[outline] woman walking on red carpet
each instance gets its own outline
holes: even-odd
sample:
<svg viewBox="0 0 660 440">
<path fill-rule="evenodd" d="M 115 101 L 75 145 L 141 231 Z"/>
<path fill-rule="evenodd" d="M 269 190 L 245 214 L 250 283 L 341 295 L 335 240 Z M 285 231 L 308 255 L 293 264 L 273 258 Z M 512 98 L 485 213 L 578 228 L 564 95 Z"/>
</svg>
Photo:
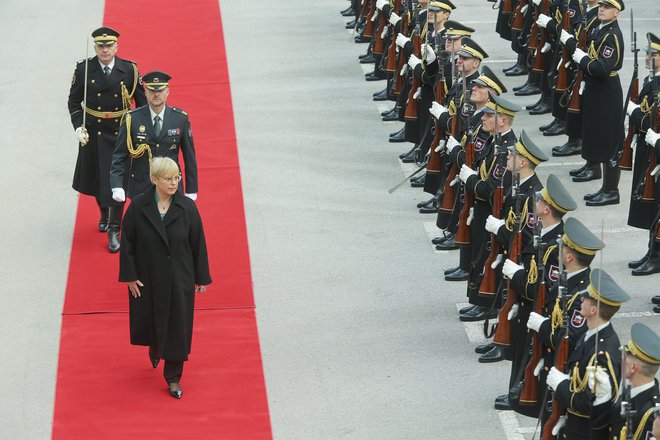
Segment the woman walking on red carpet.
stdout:
<svg viewBox="0 0 660 440">
<path fill-rule="evenodd" d="M 154 186 L 149 190 L 133 199 L 125 215 L 122 226 L 119 281 L 127 282 L 129 291 L 130 330 L 131 344 L 149 346 L 149 356 L 152 366 L 156 368 L 161 358 L 164 359 L 164 375 L 171 395 L 178 399 L 183 395 L 180 383 L 184 364 L 190 352 L 192 336 L 195 292 L 203 293 L 211 282 L 205 238 L 201 218 L 194 202 L 177 191 L 181 175 L 177 165 L 171 158 L 157 157 L 152 160 L 150 170 L 151 180 Z"/>
</svg>

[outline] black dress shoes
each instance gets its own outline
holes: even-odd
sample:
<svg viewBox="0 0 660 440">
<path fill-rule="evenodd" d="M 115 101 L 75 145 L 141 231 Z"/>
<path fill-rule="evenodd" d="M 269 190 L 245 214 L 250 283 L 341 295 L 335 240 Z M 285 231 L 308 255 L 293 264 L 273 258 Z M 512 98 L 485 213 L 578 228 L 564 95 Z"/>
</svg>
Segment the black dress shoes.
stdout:
<svg viewBox="0 0 660 440">
<path fill-rule="evenodd" d="M 371 53 L 370 52 L 367 56 L 361 59 L 360 59 L 359 63 L 362 64 L 371 64 L 376 62 L 374 55 Z"/>
<path fill-rule="evenodd" d="M 529 114 L 532 115 L 539 115 L 551 113 L 552 109 L 552 103 L 551 101 L 543 100 L 540 104 L 533 108 L 529 110 Z M 544 136 L 549 136 L 548 131 L 544 131 Z M 559 133 L 562 134 L 564 133 Z"/>
<path fill-rule="evenodd" d="M 445 280 L 448 281 L 467 281 L 469 278 L 469 272 L 459 268 L 459 269 L 449 274 L 445 275 Z M 438 246 L 443 246 L 441 245 L 436 245 L 436 250 Z"/>
<path fill-rule="evenodd" d="M 482 321 L 488 318 L 494 318 L 498 315 L 496 309 L 491 312 L 489 307 L 479 306 L 475 306 L 473 309 L 459 316 L 460 321 L 467 322 Z M 496 346 L 495 348 L 500 348 Z"/>
<path fill-rule="evenodd" d="M 438 211 L 439 206 L 438 203 L 437 199 L 434 199 L 432 203 L 419 208 L 419 213 L 424 214 L 436 214 Z"/>
<path fill-rule="evenodd" d="M 602 188 L 597 191 L 598 192 L 586 194 L 583 198 L 585 201 L 593 200 L 592 199 L 599 197 L 603 191 Z"/>
<path fill-rule="evenodd" d="M 525 106 L 525 109 L 529 111 L 539 106 L 540 106 L 543 101 L 543 96 L 541 96 L 535 103 L 528 105 Z"/>
<path fill-rule="evenodd" d="M 487 353 L 495 347 L 496 346 L 492 343 L 488 343 L 477 346 L 475 349 L 475 353 L 479 354 L 483 354 Z"/>
<path fill-rule="evenodd" d="M 582 173 L 587 168 L 587 164 L 583 165 L 583 166 L 569 171 L 569 175 L 574 177 Z"/>
<path fill-rule="evenodd" d="M 648 259 L 648 252 L 645 256 L 638 260 L 632 261 L 628 263 L 628 267 L 632 269 L 635 269 L 639 267 L 645 263 Z M 660 304 L 660 296 L 654 296 L 652 302 L 655 304 Z M 655 302 L 655 298 L 658 298 L 658 303 Z"/>
<path fill-rule="evenodd" d="M 561 146 L 553 147 L 552 151 L 552 155 L 556 157 L 563 157 L 581 154 L 581 139 L 575 140 L 570 140 Z M 575 175 L 574 173 L 570 175 Z"/>
<path fill-rule="evenodd" d="M 478 358 L 478 363 L 491 363 L 498 362 L 504 360 L 504 354 L 500 346 L 494 345 L 492 349 Z"/>
<path fill-rule="evenodd" d="M 149 347 L 148 353 L 151 364 L 154 369 L 157 368 L 158 365 L 160 361 L 160 359 L 157 354 L 152 348 L 153 347 Z"/>
<path fill-rule="evenodd" d="M 513 69 L 506 71 L 505 74 L 507 76 L 519 76 L 526 75 L 530 72 L 526 66 L 516 65 Z"/>
<path fill-rule="evenodd" d="M 632 270 L 632 276 L 644 276 L 654 274 L 660 272 L 660 257 L 654 257 L 649 259 L 643 264 L 637 268 Z"/>
<path fill-rule="evenodd" d="M 599 164 L 594 165 L 596 166 L 586 166 L 584 170 L 580 173 L 572 177 L 573 182 L 585 182 L 593 180 L 601 179 L 601 170 Z"/>
<path fill-rule="evenodd" d="M 432 197 L 432 198 L 428 200 L 423 202 L 419 202 L 416 206 L 417 208 L 421 208 L 428 205 L 432 204 L 435 198 L 436 197 Z"/>
<path fill-rule="evenodd" d="M 651 302 L 656 305 L 660 305 L 660 295 L 655 295 L 657 296 L 652 297 Z"/>
<path fill-rule="evenodd" d="M 454 238 L 454 234 L 452 233 L 444 232 L 443 235 L 432 239 L 432 244 L 438 245 Z M 458 267 L 454 267 L 449 273 L 445 271 L 445 275 L 458 269 Z"/>
<path fill-rule="evenodd" d="M 406 142 L 405 135 L 405 127 L 398 132 L 394 134 L 389 136 L 389 142 L 395 143 Z M 404 156 L 407 155 L 406 153 Z"/>
<path fill-rule="evenodd" d="M 381 91 L 374 94 L 373 95 L 373 101 L 384 101 L 388 100 L 388 94 L 387 87 Z"/>
<path fill-rule="evenodd" d="M 369 73 L 365 75 L 365 80 L 368 81 L 378 81 L 386 79 L 386 76 L 384 72 L 381 72 L 376 70 L 374 71 Z"/>
<path fill-rule="evenodd" d="M 404 163 L 414 163 L 416 158 L 418 145 L 416 143 L 415 146 L 411 152 L 402 158 L 400 160 Z"/>
<path fill-rule="evenodd" d="M 539 88 L 535 85 L 528 83 L 527 83 L 525 87 L 514 92 L 515 97 L 516 96 L 528 96 L 540 94 L 542 93 L 541 89 Z"/>
<path fill-rule="evenodd" d="M 598 194 L 586 201 L 586 206 L 603 206 L 616 204 L 620 204 L 620 198 L 618 189 L 616 190 L 611 190 L 609 191 L 603 190 Z"/>
<path fill-rule="evenodd" d="M 340 14 L 343 16 L 350 16 L 355 15 L 355 14 L 351 5 L 346 9 L 341 11 Z"/>
<path fill-rule="evenodd" d="M 512 89 L 514 92 L 522 89 L 527 87 L 528 86 L 528 82 L 526 82 L 522 84 L 523 85 L 513 87 Z"/>
<path fill-rule="evenodd" d="M 436 250 L 453 250 L 458 249 L 458 245 L 455 242 L 455 238 L 453 237 L 450 239 L 446 240 L 435 247 Z M 447 279 L 447 277 L 444 278 Z"/>
<path fill-rule="evenodd" d="M 549 124 L 543 125 L 539 127 L 539 130 L 542 132 L 552 128 L 555 124 L 557 124 L 559 120 L 556 118 L 554 118 Z"/>
<path fill-rule="evenodd" d="M 370 43 L 370 38 L 366 38 L 361 35 L 357 35 L 354 39 L 355 43 Z"/>
<path fill-rule="evenodd" d="M 496 399 L 494 406 L 495 410 L 510 410 L 512 409 L 507 395 L 505 398 L 506 399 L 499 401 Z"/>
<path fill-rule="evenodd" d="M 565 122 L 560 120 L 553 126 L 544 131 L 543 130 L 543 135 L 546 136 L 553 136 L 562 135 L 566 133 L 566 126 Z"/>
<path fill-rule="evenodd" d="M 425 175 L 423 175 L 418 178 L 414 178 L 410 180 L 411 187 L 416 188 L 424 187 L 425 183 Z"/>
<path fill-rule="evenodd" d="M 400 154 L 399 157 L 401 159 L 402 159 L 407 156 L 411 154 L 416 150 L 417 146 L 417 144 L 415 144 L 408 152 Z"/>
<path fill-rule="evenodd" d="M 347 23 L 346 22 L 345 28 L 348 29 L 353 29 L 355 27 L 356 23 L 356 19 L 353 19 L 353 20 Z"/>
<path fill-rule="evenodd" d="M 358 59 L 361 60 L 371 55 L 371 51 L 369 49 L 367 52 L 358 56 Z"/>
<path fill-rule="evenodd" d="M 169 383 L 168 385 L 168 389 L 171 396 L 177 399 L 181 399 L 183 391 L 178 383 Z"/>
<path fill-rule="evenodd" d="M 660 314 L 660 305 L 657 305 L 653 307 L 653 312 L 657 314 Z"/>
<path fill-rule="evenodd" d="M 460 309 L 459 310 L 459 315 L 463 314 L 469 311 L 475 307 L 475 305 L 471 305 L 464 307 Z"/>
<path fill-rule="evenodd" d="M 456 267 L 450 268 L 443 271 L 444 276 L 445 275 L 448 275 L 460 269 L 460 265 Z M 470 305 L 470 306 L 463 309 L 459 310 L 459 314 L 465 313 L 465 311 L 474 307 L 474 305 Z M 461 311 L 465 309 L 467 310 L 463 311 Z"/>
<path fill-rule="evenodd" d="M 503 69 L 503 72 L 506 73 L 508 71 L 510 71 L 517 67 L 518 67 L 519 64 L 517 63 L 509 67 Z"/>
<path fill-rule="evenodd" d="M 398 108 L 395 108 L 381 116 L 382 121 L 394 121 L 398 120 L 399 112 Z M 391 138 L 390 137 L 390 142 L 392 142 Z M 374 100 L 376 100 L 375 97 Z"/>
</svg>

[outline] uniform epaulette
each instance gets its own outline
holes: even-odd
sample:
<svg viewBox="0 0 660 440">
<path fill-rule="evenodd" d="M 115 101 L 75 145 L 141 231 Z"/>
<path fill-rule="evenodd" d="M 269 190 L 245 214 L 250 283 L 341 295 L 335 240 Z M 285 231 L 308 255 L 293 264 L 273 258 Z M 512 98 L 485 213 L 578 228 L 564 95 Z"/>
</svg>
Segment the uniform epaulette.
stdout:
<svg viewBox="0 0 660 440">
<path fill-rule="evenodd" d="M 77 64 L 81 64 L 85 62 L 86 58 L 85 60 L 84 58 L 79 60 L 78 59 Z M 95 57 L 91 57 L 87 59 L 89 60 L 90 61 Z"/>
<path fill-rule="evenodd" d="M 172 110 L 185 116 L 189 115 L 184 110 L 174 107 L 172 107 Z"/>
</svg>

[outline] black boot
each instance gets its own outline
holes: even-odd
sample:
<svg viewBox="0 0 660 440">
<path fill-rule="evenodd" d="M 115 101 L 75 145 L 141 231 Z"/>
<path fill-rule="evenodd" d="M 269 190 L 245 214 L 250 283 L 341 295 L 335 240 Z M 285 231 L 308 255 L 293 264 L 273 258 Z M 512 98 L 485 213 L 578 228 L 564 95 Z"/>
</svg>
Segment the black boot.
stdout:
<svg viewBox="0 0 660 440">
<path fill-rule="evenodd" d="M 569 171 L 569 175 L 574 177 L 582 173 L 586 168 L 589 164 L 587 161 L 584 165 L 576 169 L 571 170 Z"/>
<path fill-rule="evenodd" d="M 530 83 L 527 83 L 525 87 L 514 92 L 515 97 L 516 96 L 529 96 L 533 95 L 540 94 L 542 93 L 541 89 L 535 85 Z"/>
<path fill-rule="evenodd" d="M 539 127 L 539 129 L 542 133 L 543 132 L 552 128 L 559 120 L 558 118 L 554 118 L 550 123 Z"/>
<path fill-rule="evenodd" d="M 120 249 L 120 245 L 119 236 L 124 207 L 123 202 L 121 205 L 114 207 L 109 208 L 108 236 L 108 248 L 109 252 L 113 253 L 117 253 Z"/>
<path fill-rule="evenodd" d="M 400 160 L 404 163 L 414 163 L 416 159 L 416 155 L 419 145 L 415 144 L 412 150 L 404 157 Z"/>
<path fill-rule="evenodd" d="M 581 154 L 581 138 L 569 137 L 569 139 L 564 145 L 558 146 L 552 148 L 552 155 L 556 157 L 563 157 Z M 569 171 L 570 176 L 574 176 L 579 173 L 572 174 Z"/>
<path fill-rule="evenodd" d="M 389 142 L 395 143 L 406 142 L 405 135 L 405 127 L 398 132 L 394 134 L 389 136 Z M 407 154 L 407 153 L 403 155 L 400 155 L 400 159 L 401 158 Z"/>
<path fill-rule="evenodd" d="M 540 104 L 529 110 L 529 115 L 539 115 L 551 113 L 552 109 L 552 99 L 544 96 Z M 547 131 L 543 133 L 545 136 L 549 135 Z M 557 125 L 554 126 L 557 127 Z"/>
<path fill-rule="evenodd" d="M 381 91 L 373 94 L 373 101 L 384 101 L 388 100 L 388 96 L 387 87 L 386 87 Z"/>
<path fill-rule="evenodd" d="M 593 180 L 601 179 L 601 164 L 599 163 L 588 162 L 583 171 L 573 176 L 572 180 L 575 182 L 585 182 Z"/>
<path fill-rule="evenodd" d="M 566 125 L 565 121 L 561 120 L 559 120 L 554 126 L 543 132 L 543 136 L 553 136 L 562 135 L 566 133 Z M 531 112 L 530 110 L 530 114 L 532 114 Z M 550 107 L 552 107 L 551 104 Z"/>
<path fill-rule="evenodd" d="M 609 162 L 603 163 L 603 175 L 602 192 L 598 195 L 586 201 L 586 206 L 602 206 L 616 204 L 620 204 L 620 198 L 618 189 L 618 185 L 620 178 L 620 169 L 618 165 L 611 167 Z"/>
<path fill-rule="evenodd" d="M 658 243 L 653 240 L 647 261 L 637 268 L 632 270 L 632 276 L 642 276 L 649 275 L 660 272 L 660 243 Z"/>
</svg>

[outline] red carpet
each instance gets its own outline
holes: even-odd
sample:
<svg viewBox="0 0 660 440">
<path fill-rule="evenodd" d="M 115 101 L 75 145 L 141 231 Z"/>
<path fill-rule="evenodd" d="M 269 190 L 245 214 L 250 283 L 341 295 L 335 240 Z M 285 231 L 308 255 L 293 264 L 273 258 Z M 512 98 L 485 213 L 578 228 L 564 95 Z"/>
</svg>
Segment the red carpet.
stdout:
<svg viewBox="0 0 660 440">
<path fill-rule="evenodd" d="M 161 70 L 171 74 L 169 105 L 184 108 L 190 115 L 197 153 L 200 179 L 198 206 L 204 223 L 214 283 L 206 294 L 197 296 L 192 352 L 181 383 L 184 390 L 184 398 L 177 402 L 167 394 L 161 366 L 155 372 L 148 363 L 146 347 L 133 347 L 129 343 L 126 287 L 117 282 L 118 258 L 106 251 L 106 237 L 96 229 L 98 211 L 94 201 L 86 196 L 80 199 L 74 232 L 63 319 L 53 427 L 53 439 L 145 439 L 169 437 L 183 439 L 263 439 L 272 438 L 255 317 L 245 222 L 226 56 L 218 0 L 196 0 L 192 2 L 130 0 L 106 0 L 104 24 L 121 32 L 118 55 L 137 62 L 141 72 Z"/>
</svg>

